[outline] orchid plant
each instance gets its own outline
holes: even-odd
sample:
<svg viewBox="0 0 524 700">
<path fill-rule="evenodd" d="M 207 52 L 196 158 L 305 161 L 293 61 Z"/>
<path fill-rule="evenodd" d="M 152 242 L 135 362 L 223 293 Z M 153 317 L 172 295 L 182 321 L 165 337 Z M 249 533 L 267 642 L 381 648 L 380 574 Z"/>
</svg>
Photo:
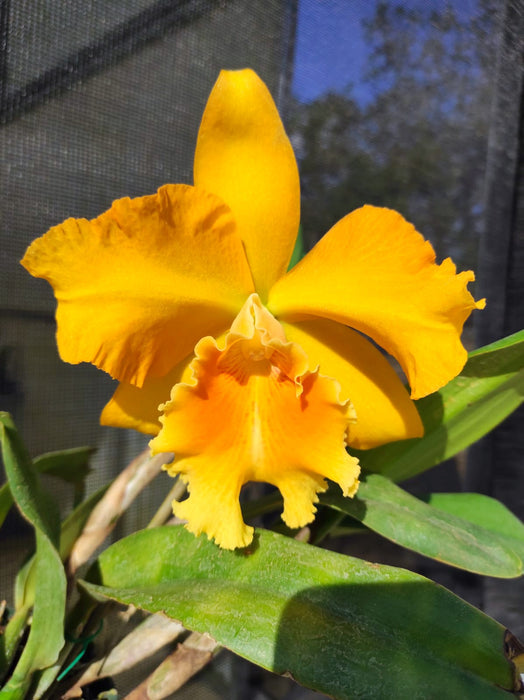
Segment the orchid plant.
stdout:
<svg viewBox="0 0 524 700">
<path fill-rule="evenodd" d="M 299 176 L 293 151 L 268 88 L 252 70 L 222 71 L 209 97 L 195 147 L 194 186 L 165 184 L 156 194 L 119 200 L 95 220 L 68 219 L 32 243 L 21 262 L 31 274 L 49 281 L 57 299 L 57 345 L 64 362 L 91 362 L 120 382 L 101 415 L 101 423 L 151 434 L 150 450 L 132 463 L 108 488 L 87 498 L 60 527 L 56 508 L 39 483 L 39 472 L 48 471 L 74 482 L 85 477 L 86 449 L 29 459 L 10 417 L 3 414 L 3 453 L 8 482 L 0 491 L 0 522 L 14 500 L 36 531 L 36 552 L 18 575 L 15 608 L 0 639 L 1 699 L 81 697 L 81 687 L 101 675 L 116 673 L 132 658 L 150 655 L 159 647 L 143 642 L 152 626 L 162 647 L 188 629 L 194 632 L 149 679 L 144 680 L 140 697 L 165 698 L 184 682 L 182 652 L 191 654 L 193 673 L 221 647 L 336 698 L 429 696 L 501 698 L 522 693 L 522 647 L 507 629 L 418 574 L 333 553 L 319 546 L 329 535 L 371 530 L 407 548 L 479 575 L 520 577 L 524 564 L 524 525 L 498 502 L 480 494 L 434 494 L 421 501 L 394 483 L 437 465 L 487 433 L 522 402 L 524 379 L 524 332 L 467 355 L 459 337 L 471 311 L 485 307 L 466 288 L 474 273 L 457 271 L 450 258 L 437 265 L 432 246 L 397 211 L 366 205 L 341 219 L 299 263 L 295 255 L 300 216 Z M 148 528 L 116 542 L 92 559 L 119 516 L 162 468 L 177 480 Z M 101 660 L 85 664 L 77 651 L 92 641 L 108 600 L 152 613 Z M 276 488 L 251 502 L 240 495 L 247 482 L 262 482 Z M 397 360 L 409 389 L 380 348 Z M 267 516 L 280 511 L 285 528 Z M 269 530 L 254 526 L 264 514 Z M 77 583 L 80 600 L 67 596 Z"/>
</svg>

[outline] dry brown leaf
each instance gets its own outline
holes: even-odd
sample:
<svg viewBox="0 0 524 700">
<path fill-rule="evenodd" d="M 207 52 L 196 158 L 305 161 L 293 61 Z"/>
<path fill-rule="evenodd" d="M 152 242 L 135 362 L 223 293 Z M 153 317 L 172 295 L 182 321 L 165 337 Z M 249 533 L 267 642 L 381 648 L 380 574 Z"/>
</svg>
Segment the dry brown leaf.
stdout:
<svg viewBox="0 0 524 700">
<path fill-rule="evenodd" d="M 162 662 L 153 673 L 127 696 L 125 700 L 162 700 L 180 688 L 212 659 L 213 653 L 217 647 L 217 643 L 207 634 L 192 633 L 183 644 L 179 644 L 176 650 Z"/>
<path fill-rule="evenodd" d="M 164 646 L 174 640 L 185 630 L 181 624 L 159 613 L 148 617 L 113 648 L 107 656 L 91 664 L 73 686 L 63 696 L 64 700 L 81 696 L 80 688 L 97 679 L 122 673 L 155 653 Z"/>
<path fill-rule="evenodd" d="M 85 563 L 115 527 L 116 522 L 143 489 L 160 471 L 162 466 L 173 458 L 171 454 L 161 454 L 151 457 L 148 448 L 126 467 L 111 485 L 104 496 L 93 510 L 80 536 L 75 543 L 70 556 L 68 566 L 68 575 L 73 576 L 80 566 Z"/>
</svg>

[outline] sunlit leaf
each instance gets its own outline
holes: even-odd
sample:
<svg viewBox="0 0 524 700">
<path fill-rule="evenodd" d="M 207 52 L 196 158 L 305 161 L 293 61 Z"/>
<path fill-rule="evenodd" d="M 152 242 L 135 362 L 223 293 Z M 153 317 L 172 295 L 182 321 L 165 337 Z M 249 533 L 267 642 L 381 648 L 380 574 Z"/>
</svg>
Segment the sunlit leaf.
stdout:
<svg viewBox="0 0 524 700">
<path fill-rule="evenodd" d="M 307 545 L 267 531 L 257 531 L 251 548 L 238 551 L 223 551 L 203 537 L 196 538 L 180 527 L 164 527 L 139 532 L 118 542 L 102 553 L 85 587 L 93 595 L 103 599 L 112 599 L 153 612 L 163 611 L 189 629 L 208 633 L 220 644 L 273 672 L 291 674 L 298 682 L 340 699 L 362 697 L 436 697 L 489 699 L 506 698 L 515 687 L 513 667 L 504 654 L 504 628 L 441 587 L 409 571 L 369 563 Z"/>
<path fill-rule="evenodd" d="M 426 500 L 430 505 L 475 524 L 497 535 L 520 556 L 524 562 L 524 523 L 517 518 L 509 509 L 496 499 L 478 493 L 435 493 L 429 495 Z"/>
<path fill-rule="evenodd" d="M 437 392 L 416 402 L 425 427 L 425 437 L 393 443 L 372 450 L 356 452 L 364 469 L 382 473 L 395 481 L 400 481 L 426 470 L 453 456 L 485 435 L 517 408 L 524 401 L 524 330 L 473 352 L 461 374 Z"/>
<path fill-rule="evenodd" d="M 400 545 L 429 557 L 469 571 L 495 577 L 509 578 L 521 576 L 524 566 L 522 556 L 524 543 L 503 538 L 481 524 L 481 516 L 475 522 L 435 506 L 438 501 L 428 504 L 405 491 L 384 476 L 377 474 L 369 474 L 363 478 L 357 496 L 352 499 L 345 498 L 334 488 L 321 497 L 321 502 L 357 519 L 369 528 Z"/>
</svg>

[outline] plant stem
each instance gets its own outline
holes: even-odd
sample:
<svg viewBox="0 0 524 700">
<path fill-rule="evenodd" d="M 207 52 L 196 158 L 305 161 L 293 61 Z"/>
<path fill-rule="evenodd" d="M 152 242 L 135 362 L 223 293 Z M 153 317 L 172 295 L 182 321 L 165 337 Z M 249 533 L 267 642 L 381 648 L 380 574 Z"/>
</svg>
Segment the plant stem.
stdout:
<svg viewBox="0 0 524 700">
<path fill-rule="evenodd" d="M 174 500 L 178 500 L 182 497 L 186 490 L 186 486 L 181 479 L 177 478 L 173 486 L 170 490 L 155 514 L 147 526 L 147 529 L 163 525 L 172 514 L 172 503 Z"/>
</svg>

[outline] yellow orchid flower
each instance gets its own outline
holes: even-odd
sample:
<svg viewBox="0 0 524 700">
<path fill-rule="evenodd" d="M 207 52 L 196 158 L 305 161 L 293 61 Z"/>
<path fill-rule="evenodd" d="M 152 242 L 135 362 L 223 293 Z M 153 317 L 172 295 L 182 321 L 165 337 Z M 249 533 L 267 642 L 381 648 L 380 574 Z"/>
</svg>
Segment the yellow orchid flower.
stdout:
<svg viewBox="0 0 524 700">
<path fill-rule="evenodd" d="M 57 298 L 57 344 L 64 362 L 91 362 L 121 382 L 100 417 L 103 424 L 136 429 L 156 436 L 151 443 L 153 452 L 174 452 L 175 460 L 167 469 L 188 483 L 189 499 L 172 505 L 193 533 L 204 532 L 224 548 L 247 546 L 254 530 L 243 523 L 239 503 L 240 488 L 249 480 L 264 481 L 279 487 L 284 499 L 283 519 L 291 528 L 303 526 L 313 520 L 318 493 L 326 489 L 325 477 L 335 481 L 349 497 L 358 489 L 359 462 L 347 453 L 346 445 L 362 449 L 424 434 L 413 400 L 436 390 L 461 371 L 467 357 L 459 336 L 472 309 L 484 307 L 466 291 L 473 272 L 458 273 L 450 259 L 437 266 L 433 248 L 398 212 L 366 205 L 339 221 L 298 265 L 286 273 L 299 226 L 299 178 L 294 154 L 268 89 L 252 70 L 221 72 L 207 103 L 199 131 L 194 164 L 194 186 L 166 185 L 153 195 L 115 201 L 109 210 L 94 220 L 68 219 L 31 244 L 22 263 L 31 274 L 49 280 Z M 412 399 L 385 357 L 361 333 L 370 337 L 398 360 L 410 383 Z"/>
</svg>

